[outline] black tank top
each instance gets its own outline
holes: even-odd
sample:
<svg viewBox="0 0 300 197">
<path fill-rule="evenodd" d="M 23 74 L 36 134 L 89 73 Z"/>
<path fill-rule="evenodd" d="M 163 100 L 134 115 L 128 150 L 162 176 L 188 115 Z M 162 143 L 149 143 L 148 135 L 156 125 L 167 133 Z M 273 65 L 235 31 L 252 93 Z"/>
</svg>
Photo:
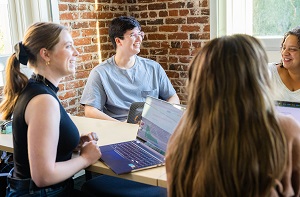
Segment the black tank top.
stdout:
<svg viewBox="0 0 300 197">
<path fill-rule="evenodd" d="M 28 156 L 28 143 L 27 134 L 28 126 L 25 121 L 25 110 L 30 100 L 34 97 L 41 94 L 50 94 L 56 99 L 59 104 L 60 108 L 60 115 L 61 117 L 59 127 L 59 139 L 57 149 L 56 162 L 65 161 L 71 159 L 73 150 L 75 149 L 79 142 L 80 136 L 77 128 L 64 109 L 56 95 L 58 88 L 54 86 L 51 82 L 39 75 L 33 75 L 25 88 L 18 98 L 13 114 L 13 118 L 12 129 L 13 133 L 14 159 L 14 177 L 23 179 L 26 178 L 31 178 Z M 51 114 L 41 114 L 41 116 L 51 116 Z M 44 146 L 41 143 L 40 146 Z"/>
</svg>

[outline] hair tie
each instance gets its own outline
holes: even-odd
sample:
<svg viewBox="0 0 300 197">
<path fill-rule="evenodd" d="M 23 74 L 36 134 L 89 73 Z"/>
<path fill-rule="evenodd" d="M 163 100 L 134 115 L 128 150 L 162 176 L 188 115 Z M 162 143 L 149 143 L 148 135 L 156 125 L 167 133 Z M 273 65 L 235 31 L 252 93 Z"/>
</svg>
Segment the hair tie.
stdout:
<svg viewBox="0 0 300 197">
<path fill-rule="evenodd" d="M 16 53 L 16 57 L 21 64 L 26 65 L 27 65 L 28 59 L 28 53 L 27 53 L 25 48 L 23 44 L 21 43 L 23 42 L 20 42 L 16 44 L 14 48 Z"/>
</svg>

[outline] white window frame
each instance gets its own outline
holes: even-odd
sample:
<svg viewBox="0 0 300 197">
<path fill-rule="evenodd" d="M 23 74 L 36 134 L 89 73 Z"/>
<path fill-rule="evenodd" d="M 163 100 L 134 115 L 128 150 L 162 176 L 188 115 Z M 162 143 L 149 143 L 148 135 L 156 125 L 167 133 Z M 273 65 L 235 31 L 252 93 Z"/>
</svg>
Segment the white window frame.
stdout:
<svg viewBox="0 0 300 197">
<path fill-rule="evenodd" d="M 21 41 L 27 28 L 33 23 L 38 22 L 43 22 L 50 21 L 54 22 L 59 23 L 59 15 L 58 0 L 9 0 L 8 3 L 9 23 L 11 31 L 11 41 L 12 45 L 16 44 L 17 42 Z M 0 66 L 4 66 L 5 70 L 6 59 L 12 54 L 7 54 L 5 55 L 0 55 Z M 29 77 L 32 72 L 27 66 L 21 65 L 21 71 Z M 0 85 L 3 85 L 5 79 L 5 75 L 4 70 L 1 70 L 0 75 Z"/>
<path fill-rule="evenodd" d="M 13 35 L 12 36 L 12 43 L 16 43 L 22 39 L 24 34 L 26 30 L 32 23 L 37 22 L 48 21 L 59 22 L 58 0 L 25 0 L 27 1 L 21 0 L 9 0 L 10 19 L 11 23 L 10 22 Z"/>
<path fill-rule="evenodd" d="M 225 35 L 229 35 L 235 33 L 244 33 L 252 35 L 252 30 L 246 27 L 251 27 L 252 21 L 252 12 L 247 11 L 252 9 L 252 1 L 246 0 L 244 2 L 239 0 L 238 1 L 230 0 L 210 0 L 210 24 L 211 28 L 210 35 L 211 39 Z M 279 36 L 265 37 L 257 37 L 263 43 L 265 48 L 267 52 L 271 53 L 275 52 L 276 56 L 278 51 L 279 53 L 280 46 L 283 36 L 284 35 Z M 237 12 L 233 13 L 234 12 L 228 11 L 238 7 Z"/>
</svg>

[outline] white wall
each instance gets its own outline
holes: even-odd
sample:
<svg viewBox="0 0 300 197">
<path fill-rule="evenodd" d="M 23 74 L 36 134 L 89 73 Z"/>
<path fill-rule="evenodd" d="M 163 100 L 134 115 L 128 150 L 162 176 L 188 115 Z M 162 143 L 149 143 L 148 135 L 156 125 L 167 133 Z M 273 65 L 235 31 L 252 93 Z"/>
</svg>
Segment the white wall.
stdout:
<svg viewBox="0 0 300 197">
<path fill-rule="evenodd" d="M 281 56 L 279 51 L 267 51 L 267 55 L 268 55 L 269 62 L 278 62 L 276 63 L 280 62 Z"/>
</svg>

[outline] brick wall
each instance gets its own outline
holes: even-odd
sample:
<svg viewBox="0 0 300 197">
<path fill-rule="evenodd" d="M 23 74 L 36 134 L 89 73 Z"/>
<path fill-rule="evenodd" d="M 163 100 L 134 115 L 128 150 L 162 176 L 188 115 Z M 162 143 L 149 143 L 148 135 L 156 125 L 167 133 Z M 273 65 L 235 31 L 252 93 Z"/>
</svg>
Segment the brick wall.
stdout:
<svg viewBox="0 0 300 197">
<path fill-rule="evenodd" d="M 108 58 L 114 54 L 113 47 L 108 36 L 108 25 L 113 18 L 123 15 L 134 16 L 140 23 L 145 34 L 145 38 L 139 55 L 159 62 L 165 70 L 180 98 L 182 103 L 186 104 L 187 94 L 185 90 L 185 85 L 187 77 L 188 64 L 196 50 L 202 46 L 209 38 L 210 29 L 209 22 L 209 9 L 208 0 L 187 0 L 183 1 L 175 0 L 97 0 L 59 0 L 60 22 L 65 25 L 70 27 L 75 44 L 80 54 L 76 75 L 65 78 L 60 85 L 60 89 L 59 96 L 66 110 L 70 113 L 76 115 L 83 115 L 83 108 L 79 104 L 82 92 L 90 70 L 100 62 Z"/>
</svg>

